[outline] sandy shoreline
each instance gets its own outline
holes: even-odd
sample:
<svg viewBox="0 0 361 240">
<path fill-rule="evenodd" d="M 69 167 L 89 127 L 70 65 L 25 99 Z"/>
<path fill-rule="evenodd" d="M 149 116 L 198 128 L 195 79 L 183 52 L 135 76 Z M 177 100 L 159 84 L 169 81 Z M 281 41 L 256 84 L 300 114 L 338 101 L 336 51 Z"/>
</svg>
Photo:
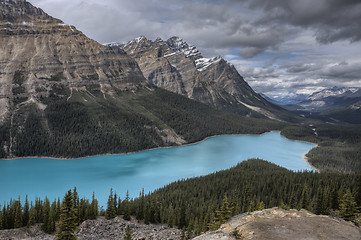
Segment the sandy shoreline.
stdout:
<svg viewBox="0 0 361 240">
<path fill-rule="evenodd" d="M 260 136 L 266 134 L 275 132 L 279 132 L 281 137 L 283 137 L 288 140 L 302 142 L 312 144 L 316 146 L 314 147 L 318 147 L 318 144 L 313 143 L 305 141 L 301 141 L 287 138 L 281 134 L 281 131 L 276 130 L 272 130 L 259 134 L 225 134 L 215 135 L 209 136 L 201 140 L 191 143 L 180 145 L 171 146 L 159 147 L 131 152 L 123 153 L 108 153 L 92 155 L 84 156 L 85 157 L 72 158 L 50 157 L 52 156 L 47 157 L 43 156 L 37 156 L 17 157 L 2 159 L 0 159 L 0 161 L 10 161 L 20 159 L 27 159 L 38 158 L 45 159 L 66 160 L 73 160 L 82 159 L 99 156 L 125 155 L 130 154 L 160 149 L 164 149 L 176 147 L 180 147 L 193 145 L 201 143 L 205 141 L 210 138 L 221 136 L 236 136 L 249 135 Z M 320 172 L 317 168 L 310 164 L 307 157 L 306 156 L 311 149 L 310 150 L 303 154 L 303 159 L 309 166 L 315 170 L 315 171 Z"/>
</svg>

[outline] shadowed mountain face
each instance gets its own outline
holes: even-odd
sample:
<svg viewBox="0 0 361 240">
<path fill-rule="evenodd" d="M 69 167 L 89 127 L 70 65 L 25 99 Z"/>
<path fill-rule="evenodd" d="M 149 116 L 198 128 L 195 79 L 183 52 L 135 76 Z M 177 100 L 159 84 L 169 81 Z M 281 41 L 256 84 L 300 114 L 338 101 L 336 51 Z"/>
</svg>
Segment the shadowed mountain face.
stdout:
<svg viewBox="0 0 361 240">
<path fill-rule="evenodd" d="M 280 124 L 269 121 L 252 119 L 219 111 L 209 106 L 157 87 L 145 79 L 137 63 L 119 47 L 105 46 L 88 38 L 74 27 L 68 25 L 57 19 L 53 18 L 24 0 L 0 0 L 0 158 L 23 156 L 41 156 L 76 157 L 106 153 L 118 153 L 135 151 L 163 146 L 177 145 L 200 140 L 210 135 L 230 133 L 259 133 L 272 129 L 280 129 Z"/>
<path fill-rule="evenodd" d="M 220 57 L 216 57 L 208 59 L 203 57 L 197 48 L 188 44 L 178 37 L 173 37 L 165 41 L 159 38 L 154 41 L 149 40 L 142 36 L 120 46 L 124 50 L 137 61 L 145 77 L 150 82 L 162 88 L 215 107 L 221 110 L 224 110 L 246 116 L 258 117 L 281 120 L 288 120 L 294 116 L 276 105 L 270 103 L 258 94 L 254 92 L 239 74 L 233 65 L 229 63 Z"/>
</svg>

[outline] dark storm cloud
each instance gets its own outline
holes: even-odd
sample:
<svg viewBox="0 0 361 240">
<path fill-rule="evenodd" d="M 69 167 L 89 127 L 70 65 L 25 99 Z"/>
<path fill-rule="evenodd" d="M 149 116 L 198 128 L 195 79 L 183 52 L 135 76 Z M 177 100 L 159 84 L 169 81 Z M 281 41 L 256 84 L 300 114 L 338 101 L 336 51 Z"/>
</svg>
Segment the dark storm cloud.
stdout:
<svg viewBox="0 0 361 240">
<path fill-rule="evenodd" d="M 216 55 L 232 55 L 234 59 L 240 60 L 236 67 L 253 88 L 259 91 L 287 92 L 299 89 L 303 87 L 310 89 L 335 85 L 347 84 L 353 86 L 361 85 L 361 59 L 355 55 L 361 55 L 361 0 L 173 0 L 28 0 L 35 5 L 42 8 L 51 15 L 61 19 L 68 24 L 74 25 L 85 34 L 101 43 L 112 42 L 118 42 L 125 43 L 141 35 L 151 39 L 159 37 L 166 39 L 173 36 L 180 36 L 189 43 L 196 45 L 205 57 L 212 57 Z M 347 62 L 341 63 L 347 58 Z"/>
<path fill-rule="evenodd" d="M 74 25 L 91 37 L 101 42 L 117 41 L 126 42 L 142 34 L 153 39 L 157 37 L 168 38 L 174 35 L 178 35 L 206 50 L 208 53 L 226 52 L 235 47 L 242 48 L 239 55 L 245 58 L 251 58 L 260 54 L 269 49 L 277 49 L 281 44 L 303 28 L 312 28 L 316 39 L 321 43 L 328 43 L 345 39 L 358 42 L 361 38 L 361 1 L 341 0 L 253 0 L 219 0 L 215 1 L 193 0 L 139 0 L 135 1 L 125 0 L 105 0 L 101 1 L 91 0 L 86 1 L 80 0 L 29 0 L 34 4 L 43 8 L 51 14 L 63 19 L 68 23 Z"/>
<path fill-rule="evenodd" d="M 361 40 L 361 2 L 358 0 L 294 0 L 287 1 L 281 0 L 270 0 L 266 1 L 262 0 L 248 0 L 249 6 L 253 9 L 261 9 L 265 14 L 256 22 L 261 25 L 270 23 L 287 24 L 298 27 L 311 28 L 315 31 L 316 40 L 323 44 L 330 43 L 340 40 L 359 41 Z"/>
</svg>

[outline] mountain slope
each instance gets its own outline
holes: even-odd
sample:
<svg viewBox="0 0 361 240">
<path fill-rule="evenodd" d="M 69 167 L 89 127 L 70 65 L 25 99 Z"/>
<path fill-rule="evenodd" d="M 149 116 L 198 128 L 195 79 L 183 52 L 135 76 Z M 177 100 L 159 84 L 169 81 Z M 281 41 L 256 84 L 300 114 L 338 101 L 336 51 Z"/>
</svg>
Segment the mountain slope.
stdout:
<svg viewBox="0 0 361 240">
<path fill-rule="evenodd" d="M 136 62 L 123 51 L 117 47 L 104 46 L 88 38 L 73 27 L 53 18 L 24 0 L 0 0 L 0 82 L 1 86 L 0 101 L 0 158 L 26 156 L 77 157 L 105 153 L 117 153 L 135 151 L 162 146 L 177 145 L 197 141 L 214 134 L 235 133 L 259 133 L 272 129 L 279 129 L 281 125 L 269 121 L 255 120 L 217 111 L 212 108 L 200 103 L 158 88 L 144 78 Z"/>
<path fill-rule="evenodd" d="M 208 59 L 203 57 L 199 51 L 193 46 L 189 45 L 181 39 L 177 37 L 173 37 L 165 41 L 159 38 L 154 41 L 149 40 L 142 36 L 131 41 L 120 47 L 137 61 L 145 77 L 150 82 L 162 88 L 215 107 L 219 109 L 239 114 L 245 116 L 257 117 L 281 120 L 294 120 L 296 116 L 277 106 L 267 101 L 261 96 L 253 91 L 252 89 L 239 74 L 233 65 L 229 63 L 222 58 L 218 57 Z"/>
<path fill-rule="evenodd" d="M 0 68 L 1 72 L 0 79 L 1 88 L 0 93 L 0 106 L 2 120 L 9 113 L 9 109 L 15 107 L 17 103 L 22 102 L 42 96 L 48 96 L 52 86 L 60 83 L 71 89 L 81 89 L 92 84 L 98 84 L 102 92 L 109 93 L 114 92 L 114 89 L 133 89 L 146 83 L 135 61 L 117 48 L 113 49 L 102 45 L 88 38 L 72 26 L 67 25 L 57 19 L 53 18 L 24 0 L 1 0 L 0 5 Z"/>
</svg>

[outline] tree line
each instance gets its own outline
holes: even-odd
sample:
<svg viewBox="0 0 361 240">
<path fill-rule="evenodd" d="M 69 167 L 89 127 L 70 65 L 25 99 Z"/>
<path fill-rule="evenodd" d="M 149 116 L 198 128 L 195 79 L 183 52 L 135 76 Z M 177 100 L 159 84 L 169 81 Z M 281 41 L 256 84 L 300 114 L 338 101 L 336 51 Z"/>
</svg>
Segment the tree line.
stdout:
<svg viewBox="0 0 361 240">
<path fill-rule="evenodd" d="M 82 222 L 89 219 L 96 219 L 99 214 L 98 202 L 93 193 L 91 201 L 84 198 L 79 199 L 79 197 L 75 187 L 73 191 L 69 190 L 61 202 L 59 197 L 52 202 L 51 203 L 47 197 L 43 200 L 36 198 L 35 201 L 29 203 L 27 195 L 23 206 L 20 197 L 15 200 L 11 200 L 1 208 L 0 215 L 0 229 L 10 229 L 24 227 L 29 227 L 38 223 L 41 223 L 41 229 L 47 233 L 53 233 L 56 229 L 56 224 L 58 221 L 58 227 L 61 228 L 62 224 L 68 224 L 63 222 L 69 217 L 69 211 L 71 211 L 73 224 L 77 226 Z M 71 199 L 71 203 L 69 203 L 69 199 Z"/>
<path fill-rule="evenodd" d="M 83 221 L 87 219 L 95 219 L 100 214 L 109 220 L 120 215 L 126 220 L 130 220 L 130 215 L 145 223 L 163 223 L 171 227 L 177 227 L 184 230 L 184 239 L 198 235 L 203 232 L 216 229 L 230 217 L 238 214 L 273 207 L 305 209 L 317 214 L 323 214 L 341 217 L 347 220 L 360 222 L 361 192 L 361 175 L 353 174 L 302 172 L 293 172 L 259 159 L 253 159 L 241 163 L 230 169 L 218 172 L 205 176 L 177 181 L 148 194 L 141 191 L 138 198 L 131 199 L 127 193 L 123 200 L 111 188 L 106 209 L 99 211 L 97 201 L 93 195 L 92 200 L 80 199 L 75 189 L 67 193 L 62 202 L 58 199 L 51 203 L 46 197 L 44 201 L 37 199 L 32 204 L 26 199 L 23 207 L 19 199 L 11 201 L 3 207 L 0 213 L 0 229 L 5 229 L 30 226 L 36 223 L 42 223 L 42 229 L 46 232 L 50 233 L 55 231 L 56 222 L 58 222 L 58 232 L 66 231 L 71 232 Z"/>
</svg>

